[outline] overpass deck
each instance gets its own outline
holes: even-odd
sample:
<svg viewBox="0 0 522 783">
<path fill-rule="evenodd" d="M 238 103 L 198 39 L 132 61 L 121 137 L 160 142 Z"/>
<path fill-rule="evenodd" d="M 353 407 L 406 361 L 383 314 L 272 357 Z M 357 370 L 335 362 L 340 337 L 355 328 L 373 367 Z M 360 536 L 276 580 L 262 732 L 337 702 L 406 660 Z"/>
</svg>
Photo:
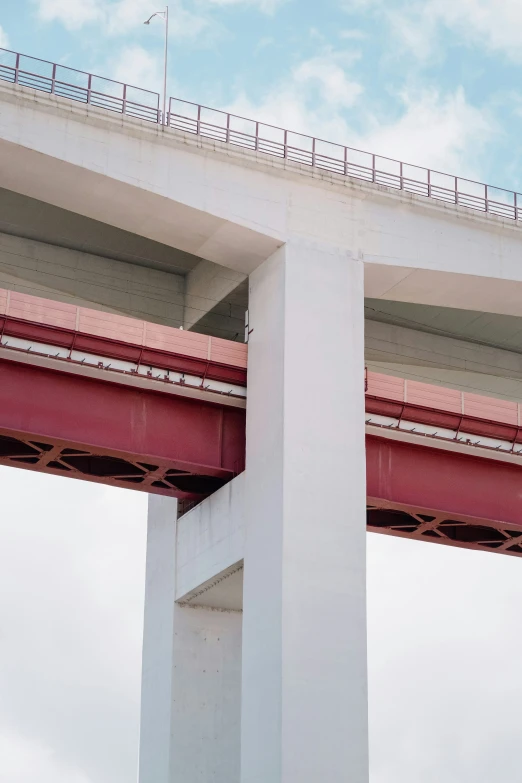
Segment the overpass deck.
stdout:
<svg viewBox="0 0 522 783">
<path fill-rule="evenodd" d="M 170 97 L 166 116 L 161 112 L 158 93 L 9 50 L 0 48 L 0 80 L 113 112 L 149 123 L 159 124 L 167 128 L 199 136 L 366 182 L 373 183 L 412 194 L 517 221 L 522 220 L 522 195 L 516 192 L 342 145 L 174 97 Z"/>
</svg>

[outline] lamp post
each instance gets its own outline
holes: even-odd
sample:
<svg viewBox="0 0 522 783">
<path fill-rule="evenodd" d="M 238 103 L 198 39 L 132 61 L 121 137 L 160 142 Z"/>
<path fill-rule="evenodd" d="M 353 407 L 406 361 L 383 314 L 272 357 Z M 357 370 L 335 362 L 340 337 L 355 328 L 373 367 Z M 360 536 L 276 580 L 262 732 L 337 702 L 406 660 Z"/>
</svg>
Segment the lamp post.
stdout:
<svg viewBox="0 0 522 783">
<path fill-rule="evenodd" d="M 164 61 L 164 73 L 163 96 L 163 104 L 162 123 L 166 125 L 166 110 L 167 88 L 167 72 L 168 50 L 168 20 L 169 22 L 168 6 L 164 9 L 166 10 L 155 12 L 143 23 L 149 25 L 152 19 L 157 16 L 162 18 L 165 23 L 165 38 Z"/>
</svg>

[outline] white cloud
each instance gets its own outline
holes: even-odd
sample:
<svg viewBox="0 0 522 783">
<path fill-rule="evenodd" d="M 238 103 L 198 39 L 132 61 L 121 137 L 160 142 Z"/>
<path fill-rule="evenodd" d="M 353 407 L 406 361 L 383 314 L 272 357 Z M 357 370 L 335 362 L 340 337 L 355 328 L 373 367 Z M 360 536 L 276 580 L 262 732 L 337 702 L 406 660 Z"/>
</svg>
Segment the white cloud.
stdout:
<svg viewBox="0 0 522 783">
<path fill-rule="evenodd" d="M 34 0 L 38 17 L 47 22 L 59 22 L 70 30 L 77 30 L 89 24 L 97 24 L 100 33 L 109 36 L 125 35 L 131 31 L 141 31 L 144 21 L 159 8 L 155 0 L 93 0 Z M 194 38 L 210 25 L 210 21 L 205 17 L 188 11 L 180 0 L 171 0 L 169 7 L 169 32 L 173 37 Z M 163 23 L 160 18 L 152 21 L 151 27 L 157 23 L 159 31 Z"/>
<path fill-rule="evenodd" d="M 4 783 L 125 783 L 135 779 L 137 752 L 147 495 L 63 478 L 30 473 L 1 466 L 0 477 L 3 504 L 0 519 L 0 612 L 1 622 L 0 669 L 0 780 Z M 9 743 L 14 743 L 9 755 L 4 750 Z"/>
<path fill-rule="evenodd" d="M 140 45 L 133 45 L 123 48 L 108 67 L 111 77 L 117 81 L 158 92 L 161 91 L 163 75 L 162 70 L 163 64 L 159 56 L 152 55 Z"/>
<path fill-rule="evenodd" d="M 362 89 L 358 82 L 352 80 L 336 58 L 330 59 L 325 55 L 305 61 L 296 67 L 288 78 L 275 86 L 256 103 L 242 93 L 226 108 L 233 113 L 334 142 L 412 163 L 466 176 L 481 176 L 477 160 L 482 149 L 495 132 L 495 127 L 489 117 L 468 102 L 462 88 L 444 96 L 432 90 L 400 95 L 401 110 L 397 118 L 384 120 L 360 100 Z M 345 109 L 357 106 L 358 126 L 350 120 L 352 115 Z"/>
<path fill-rule="evenodd" d="M 261 100 L 255 102 L 242 93 L 225 109 L 236 114 L 305 134 L 311 134 L 334 141 L 343 142 L 348 136 L 348 125 L 342 113 L 342 109 L 353 106 L 357 101 L 362 92 L 362 86 L 352 78 L 342 64 L 343 60 L 349 62 L 344 54 L 328 53 L 304 61 L 295 67 L 289 76 L 267 91 Z"/>
<path fill-rule="evenodd" d="M 107 32 L 113 35 L 124 34 L 134 29 L 135 31 L 143 29 L 142 25 L 149 16 L 161 8 L 161 2 L 158 7 L 157 0 L 118 0 L 106 7 L 107 27 Z M 169 36 L 184 38 L 194 38 L 209 26 L 210 22 L 206 17 L 188 11 L 180 0 L 171 0 L 169 7 Z M 153 18 L 150 23 L 151 32 L 157 28 L 157 32 L 163 36 L 164 26 L 163 17 L 159 16 Z"/>
<path fill-rule="evenodd" d="M 11 783 L 32 783 L 36 780 L 40 783 L 95 783 L 93 779 L 87 776 L 83 772 L 70 767 L 57 757 L 50 747 L 37 740 L 29 740 L 21 736 L 10 734 L 0 735 L 1 780 Z"/>
<path fill-rule="evenodd" d="M 481 46 L 493 52 L 501 52 L 514 61 L 522 61 L 522 3 L 518 0 L 404 0 L 393 4 L 380 0 L 345 0 L 344 9 L 352 12 L 369 11 L 385 19 L 392 33 L 407 50 L 423 60 L 437 55 L 444 46 L 443 34 L 449 29 L 456 33 L 463 42 Z"/>
<path fill-rule="evenodd" d="M 318 56 L 302 62 L 293 72 L 293 78 L 296 84 L 308 87 L 314 85 L 320 89 L 322 100 L 326 103 L 332 104 L 340 108 L 352 106 L 363 90 L 359 83 L 349 78 L 344 68 L 330 56 Z"/>
<path fill-rule="evenodd" d="M 476 164 L 478 153 L 493 134 L 495 129 L 490 120 L 480 110 L 468 103 L 462 88 L 443 96 L 434 90 L 423 91 L 414 95 L 407 94 L 402 96 L 404 110 L 398 119 L 387 123 L 380 122 L 374 117 L 370 117 L 367 129 L 360 135 L 354 146 L 361 147 L 382 155 L 452 173 L 470 176 L 479 176 Z"/>
<path fill-rule="evenodd" d="M 273 14 L 279 6 L 283 4 L 287 0 L 206 0 L 210 5 L 221 6 L 241 6 L 239 5 L 257 7 L 262 13 Z"/>
<path fill-rule="evenodd" d="M 522 677 L 516 652 L 522 641 L 519 621 L 522 583 L 522 561 L 512 558 L 372 534 L 368 535 L 368 610 L 370 757 L 372 783 L 513 783 L 520 778 L 519 739 L 520 732 L 519 707 L 522 694 Z"/>
<path fill-rule="evenodd" d="M 456 2 L 452 0 L 430 0 L 423 3 L 419 10 L 427 6 L 428 13 L 445 25 L 458 31 L 461 36 L 465 39 L 482 43 L 488 48 L 495 51 L 502 51 L 514 60 L 522 60 L 522 4 L 517 0 L 460 0 Z"/>
<path fill-rule="evenodd" d="M 96 22 L 101 20 L 103 15 L 103 8 L 100 0 L 37 0 L 37 13 L 40 19 L 47 22 L 60 21 L 68 30 L 76 30 L 82 28 L 85 24 Z"/>
<path fill-rule="evenodd" d="M 366 33 L 359 29 L 348 29 L 342 30 L 339 34 L 340 38 L 348 40 L 362 40 L 367 38 Z"/>
<path fill-rule="evenodd" d="M 7 34 L 4 29 L 0 25 L 0 48 L 8 48 L 9 46 L 9 39 Z"/>
</svg>

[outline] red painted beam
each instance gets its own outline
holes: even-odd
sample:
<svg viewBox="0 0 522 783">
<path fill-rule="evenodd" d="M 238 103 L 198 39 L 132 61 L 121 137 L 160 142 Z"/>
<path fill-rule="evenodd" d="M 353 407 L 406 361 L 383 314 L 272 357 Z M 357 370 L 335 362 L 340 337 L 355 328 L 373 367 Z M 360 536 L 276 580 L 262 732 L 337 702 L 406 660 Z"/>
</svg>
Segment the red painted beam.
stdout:
<svg viewBox="0 0 522 783">
<path fill-rule="evenodd" d="M 416 445 L 382 437 L 366 436 L 368 526 L 371 531 L 468 548 L 491 550 L 522 556 L 522 465 L 439 449 L 429 445 Z"/>
<path fill-rule="evenodd" d="M 366 436 L 367 494 L 369 498 L 384 500 L 395 504 L 427 508 L 448 514 L 465 515 L 490 522 L 500 522 L 520 526 L 522 535 L 522 466 L 514 464 L 378 437 Z"/>
<path fill-rule="evenodd" d="M 2 462 L 49 472 L 70 473 L 82 478 L 89 477 L 149 491 L 158 491 L 184 498 L 197 498 L 210 493 L 244 469 L 245 439 L 245 410 L 123 385 L 0 359 L 0 457 Z"/>
<path fill-rule="evenodd" d="M 121 384 L 17 362 L 0 359 L 0 463 L 173 496 L 188 501 L 201 500 L 244 469 L 245 441 L 245 410 Z M 370 530 L 442 543 L 522 555 L 522 465 L 436 448 L 431 440 L 423 446 L 371 435 L 366 440 L 368 524 Z"/>
</svg>

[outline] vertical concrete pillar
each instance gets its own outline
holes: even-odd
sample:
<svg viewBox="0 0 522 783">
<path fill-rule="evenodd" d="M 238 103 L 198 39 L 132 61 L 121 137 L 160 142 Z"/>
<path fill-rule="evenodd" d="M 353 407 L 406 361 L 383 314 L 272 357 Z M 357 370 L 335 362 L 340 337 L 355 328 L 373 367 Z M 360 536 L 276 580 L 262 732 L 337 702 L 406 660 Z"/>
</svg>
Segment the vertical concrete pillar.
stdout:
<svg viewBox="0 0 522 783">
<path fill-rule="evenodd" d="M 363 263 L 335 249 L 292 240 L 251 274 L 249 313 L 250 328 L 247 424 L 246 544 L 244 569 L 241 783 L 368 783 L 365 567 L 365 485 L 363 315 Z"/>
<path fill-rule="evenodd" d="M 150 495 L 149 500 L 146 575 L 139 774 L 139 783 L 240 783 L 240 761 L 241 613 L 216 610 L 201 606 L 185 606 L 176 603 L 176 500 Z"/>
</svg>

